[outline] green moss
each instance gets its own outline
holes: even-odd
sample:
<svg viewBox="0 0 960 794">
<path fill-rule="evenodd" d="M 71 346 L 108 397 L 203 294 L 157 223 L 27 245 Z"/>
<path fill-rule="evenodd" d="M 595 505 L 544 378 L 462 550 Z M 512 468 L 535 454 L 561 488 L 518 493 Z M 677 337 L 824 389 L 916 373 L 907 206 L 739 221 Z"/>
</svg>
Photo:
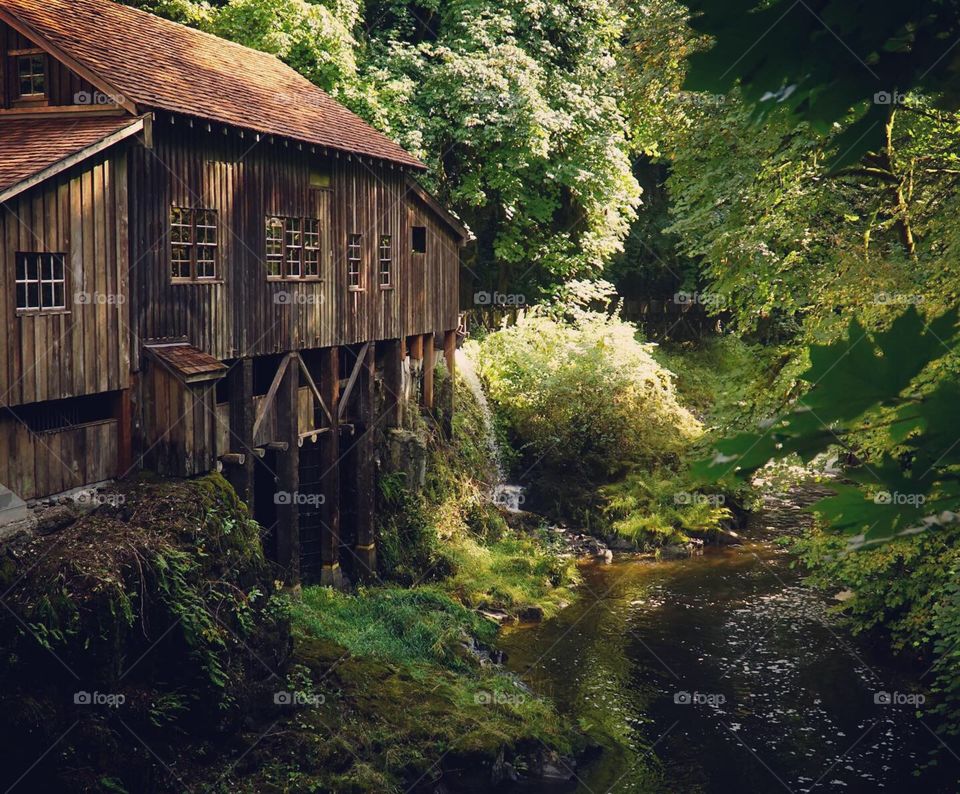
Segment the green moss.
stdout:
<svg viewBox="0 0 960 794">
<path fill-rule="evenodd" d="M 404 792 L 445 759 L 489 773 L 490 764 L 502 751 L 509 755 L 546 746 L 565 752 L 573 751 L 571 726 L 562 721 L 548 701 L 535 698 L 516 686 L 514 679 L 493 668 L 482 667 L 462 648 L 471 633 L 490 641 L 496 628 L 434 588 L 375 587 L 350 595 L 321 588 L 305 588 L 302 601 L 291 606 L 297 645 L 286 685 L 315 695 L 314 704 L 283 716 L 273 732 L 261 737 L 241 767 L 228 769 L 222 790 L 245 792 L 300 790 L 367 792 Z"/>
</svg>

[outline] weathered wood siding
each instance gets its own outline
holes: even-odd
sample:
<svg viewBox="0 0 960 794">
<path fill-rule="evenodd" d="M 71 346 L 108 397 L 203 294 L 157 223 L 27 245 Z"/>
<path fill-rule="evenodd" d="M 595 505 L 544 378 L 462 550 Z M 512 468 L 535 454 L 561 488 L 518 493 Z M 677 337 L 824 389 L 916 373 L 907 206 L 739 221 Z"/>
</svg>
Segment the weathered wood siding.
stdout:
<svg viewBox="0 0 960 794">
<path fill-rule="evenodd" d="M 141 418 L 144 430 L 144 448 L 141 454 L 144 465 L 162 475 L 177 476 L 193 476 L 208 472 L 215 466 L 217 423 L 215 408 L 215 386 L 209 382 L 190 385 L 186 384 L 153 358 L 144 358 Z"/>
<path fill-rule="evenodd" d="M 57 430 L 34 433 L 24 423 L 9 415 L 0 415 L 0 483 L 25 500 L 60 492 L 117 476 L 118 424 L 117 420 L 105 420 Z"/>
<path fill-rule="evenodd" d="M 454 234 L 427 208 L 407 191 L 401 169 L 348 157 L 309 152 L 310 147 L 239 136 L 235 131 L 160 117 L 154 129 L 155 149 L 133 149 L 130 172 L 132 304 L 137 333 L 142 340 L 184 340 L 221 359 L 394 338 L 456 327 L 459 254 Z M 213 283 L 170 283 L 170 207 L 175 206 L 217 209 L 219 228 L 218 279 Z M 320 218 L 323 237 L 320 281 L 269 281 L 265 264 L 265 220 L 268 215 Z M 347 235 L 362 234 L 363 291 L 351 291 L 347 284 Z M 393 289 L 380 289 L 378 281 L 379 239 L 382 234 L 392 235 L 394 263 Z M 428 253 L 412 254 L 411 225 L 427 226 Z M 319 190 L 310 188 L 310 170 L 331 174 L 331 188 Z"/>
<path fill-rule="evenodd" d="M 0 207 L 0 342 L 5 353 L 0 362 L 0 405 L 18 405 L 127 388 L 130 376 L 127 251 L 127 163 L 125 151 L 114 149 L 109 156 L 102 156 L 24 193 Z M 57 313 L 17 312 L 15 283 L 17 252 L 61 252 L 66 254 L 66 310 Z M 88 302 L 76 300 L 81 292 Z"/>
</svg>

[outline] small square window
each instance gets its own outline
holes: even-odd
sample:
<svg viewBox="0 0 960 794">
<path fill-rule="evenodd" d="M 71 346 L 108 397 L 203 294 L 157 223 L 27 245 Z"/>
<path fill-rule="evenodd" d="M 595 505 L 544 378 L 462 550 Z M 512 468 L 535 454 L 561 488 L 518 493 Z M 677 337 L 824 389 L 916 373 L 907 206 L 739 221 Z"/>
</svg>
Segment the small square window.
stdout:
<svg viewBox="0 0 960 794">
<path fill-rule="evenodd" d="M 16 257 L 16 307 L 18 311 L 30 312 L 61 311 L 66 309 L 66 286 L 65 253 L 27 253 L 17 252 Z"/>
<path fill-rule="evenodd" d="M 173 206 L 170 213 L 171 275 L 174 280 L 181 281 L 213 280 L 217 277 L 218 221 L 217 211 L 210 209 L 192 209 Z"/>
<path fill-rule="evenodd" d="M 46 67 L 44 54 L 29 54 L 18 56 L 16 60 L 19 98 L 33 98 L 46 96 Z"/>
<path fill-rule="evenodd" d="M 420 254 L 426 254 L 427 242 L 426 227 L 422 226 L 414 226 L 412 229 L 412 247 L 413 253 Z"/>
</svg>

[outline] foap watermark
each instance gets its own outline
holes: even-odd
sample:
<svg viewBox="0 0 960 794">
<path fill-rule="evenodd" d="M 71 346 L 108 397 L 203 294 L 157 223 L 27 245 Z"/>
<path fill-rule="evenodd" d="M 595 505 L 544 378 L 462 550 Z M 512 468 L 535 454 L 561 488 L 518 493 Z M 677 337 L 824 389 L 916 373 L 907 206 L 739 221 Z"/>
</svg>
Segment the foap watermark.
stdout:
<svg viewBox="0 0 960 794">
<path fill-rule="evenodd" d="M 321 694 L 309 693 L 298 691 L 279 691 L 274 693 L 274 704 L 281 706 L 317 706 L 325 703 L 325 696 Z"/>
<path fill-rule="evenodd" d="M 725 304 L 725 297 L 717 293 L 712 292 L 684 291 L 679 291 L 673 295 L 673 302 L 678 305 L 701 305 L 710 308 L 722 308 Z"/>
<path fill-rule="evenodd" d="M 726 701 L 726 697 L 721 693 L 704 693 L 696 691 L 691 692 L 685 691 L 679 691 L 674 694 L 674 703 L 680 705 L 699 705 L 718 706 L 723 705 Z"/>
<path fill-rule="evenodd" d="M 874 104 L 879 105 L 906 105 L 906 94 L 895 90 L 893 91 L 879 91 L 874 94 L 873 99 Z"/>
<path fill-rule="evenodd" d="M 874 303 L 880 305 L 893 305 L 897 306 L 912 305 L 919 305 L 925 301 L 924 296 L 916 294 L 901 293 L 893 292 L 877 292 L 874 297 Z"/>
<path fill-rule="evenodd" d="M 926 495 L 919 493 L 907 493 L 884 491 L 880 491 L 874 495 L 873 500 L 874 504 L 881 505 L 887 505 L 902 506 L 904 505 L 916 507 L 924 504 L 926 500 Z"/>
<path fill-rule="evenodd" d="M 679 505 L 708 505 L 714 507 L 719 507 L 725 504 L 725 494 L 706 494 L 686 492 L 678 492 L 674 494 L 674 504 Z"/>
<path fill-rule="evenodd" d="M 322 494 L 280 491 L 274 494 L 274 504 L 279 505 L 286 505 L 309 506 L 317 507 L 325 503 L 325 496 Z"/>
<path fill-rule="evenodd" d="M 74 303 L 77 305 L 115 305 L 119 306 L 125 304 L 126 300 L 126 296 L 122 294 L 91 292 L 82 291 L 74 293 Z"/>
<path fill-rule="evenodd" d="M 888 706 L 888 705 L 899 706 L 920 706 L 926 703 L 926 696 L 921 693 L 913 693 L 880 691 L 874 693 L 874 704 Z"/>
<path fill-rule="evenodd" d="M 475 694 L 475 703 L 479 705 L 505 705 L 518 706 L 523 704 L 527 700 L 524 694 L 517 693 L 491 692 L 481 691 Z"/>
<path fill-rule="evenodd" d="M 479 291 L 474 294 L 474 304 L 477 306 L 496 306 L 519 307 L 527 305 L 525 295 L 516 293 L 504 293 L 496 292 Z"/>
<path fill-rule="evenodd" d="M 668 89 L 663 89 L 661 93 L 662 97 L 668 100 L 675 100 L 686 105 L 697 107 L 718 107 L 726 104 L 731 101 L 729 97 L 723 94 L 718 94 L 681 90 L 675 91 Z"/>
<path fill-rule="evenodd" d="M 119 693 L 103 693 L 96 691 L 92 692 L 84 691 L 76 691 L 73 696 L 73 701 L 75 705 L 88 706 L 105 706 L 111 708 L 118 708 L 124 704 L 126 700 L 125 694 Z"/>
<path fill-rule="evenodd" d="M 289 305 L 304 306 L 319 305 L 323 303 L 323 295 L 315 293 L 304 293 L 296 291 L 281 291 L 274 294 L 273 298 L 273 302 L 278 305 Z"/>
<path fill-rule="evenodd" d="M 124 504 L 126 500 L 126 495 L 118 493 L 101 493 L 95 490 L 90 489 L 80 491 L 72 495 L 73 501 L 79 505 L 99 506 L 108 505 L 113 507 L 117 507 Z"/>
<path fill-rule="evenodd" d="M 112 94 L 100 91 L 82 91 L 74 93 L 74 104 L 79 105 L 92 106 L 119 105 L 125 103 L 125 96 L 118 94 Z"/>
</svg>

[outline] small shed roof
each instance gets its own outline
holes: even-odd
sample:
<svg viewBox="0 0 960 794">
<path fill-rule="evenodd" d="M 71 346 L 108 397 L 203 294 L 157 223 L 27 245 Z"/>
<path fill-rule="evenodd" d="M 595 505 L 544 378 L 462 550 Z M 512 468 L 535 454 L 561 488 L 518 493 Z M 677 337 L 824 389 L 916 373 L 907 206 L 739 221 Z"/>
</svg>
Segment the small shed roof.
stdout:
<svg viewBox="0 0 960 794">
<path fill-rule="evenodd" d="M 228 368 L 223 362 L 187 343 L 167 344 L 146 345 L 145 350 L 187 384 L 219 379 L 227 372 Z"/>
</svg>

